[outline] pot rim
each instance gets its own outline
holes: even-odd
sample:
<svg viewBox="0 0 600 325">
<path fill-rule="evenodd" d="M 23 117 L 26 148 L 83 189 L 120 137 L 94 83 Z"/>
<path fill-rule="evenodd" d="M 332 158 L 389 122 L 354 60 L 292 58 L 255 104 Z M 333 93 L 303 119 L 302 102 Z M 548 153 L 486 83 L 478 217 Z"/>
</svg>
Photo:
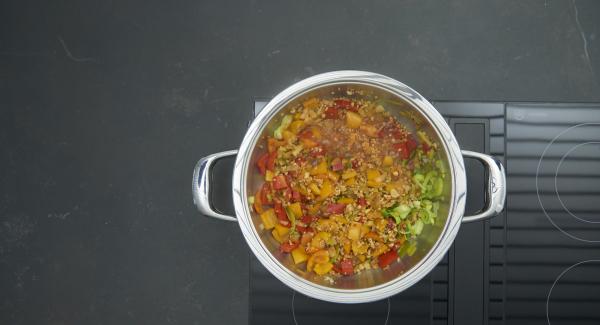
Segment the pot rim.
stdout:
<svg viewBox="0 0 600 325">
<path fill-rule="evenodd" d="M 294 290 L 311 297 L 322 300 L 340 303 L 364 303 L 387 298 L 408 288 L 426 276 L 440 261 L 453 243 L 459 229 L 465 206 L 466 194 L 466 177 L 463 159 L 458 143 L 446 122 L 436 109 L 420 94 L 408 86 L 394 79 L 376 73 L 361 71 L 346 70 L 325 73 L 313 76 L 298 82 L 282 91 L 268 103 L 250 125 L 239 148 L 234 167 L 232 184 L 234 205 L 240 228 L 249 247 L 266 269 L 282 282 Z M 421 260 L 411 268 L 391 281 L 371 287 L 359 289 L 340 289 L 320 285 L 303 278 L 294 273 L 276 259 L 261 240 L 252 222 L 246 189 L 246 177 L 252 152 L 265 126 L 287 103 L 313 89 L 337 84 L 361 84 L 382 89 L 404 99 L 422 113 L 439 137 L 447 153 L 449 169 L 453 177 L 451 197 L 447 221 L 441 233 L 435 243 Z"/>
</svg>

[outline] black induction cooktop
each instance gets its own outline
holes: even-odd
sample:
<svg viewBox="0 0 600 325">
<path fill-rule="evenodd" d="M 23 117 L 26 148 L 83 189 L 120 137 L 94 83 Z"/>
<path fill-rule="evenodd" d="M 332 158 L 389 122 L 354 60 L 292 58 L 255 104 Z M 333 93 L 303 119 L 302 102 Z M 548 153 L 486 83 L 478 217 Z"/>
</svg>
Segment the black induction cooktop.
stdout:
<svg viewBox="0 0 600 325">
<path fill-rule="evenodd" d="M 446 119 L 463 149 L 488 153 L 502 160 L 506 167 L 508 192 L 505 212 L 485 222 L 463 224 L 453 245 L 445 257 L 429 275 L 411 288 L 388 299 L 366 304 L 346 305 L 319 301 L 296 293 L 273 277 L 255 258 L 251 257 L 249 322 L 253 325 L 262 324 L 461 324 L 600 324 L 600 104 L 551 103 L 450 102 L 438 101 L 432 103 Z M 468 183 L 467 213 L 478 211 L 484 206 L 484 169 L 478 162 L 466 160 Z M 255 101 L 255 113 L 264 107 L 266 101 Z"/>
</svg>

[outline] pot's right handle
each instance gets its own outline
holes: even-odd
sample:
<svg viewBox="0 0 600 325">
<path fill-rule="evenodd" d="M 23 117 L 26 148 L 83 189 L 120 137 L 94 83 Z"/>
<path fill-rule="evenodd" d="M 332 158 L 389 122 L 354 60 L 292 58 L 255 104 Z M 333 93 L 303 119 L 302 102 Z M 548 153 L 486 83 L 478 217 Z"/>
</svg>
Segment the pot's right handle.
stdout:
<svg viewBox="0 0 600 325">
<path fill-rule="evenodd" d="M 213 165 L 220 159 L 231 156 L 235 156 L 237 154 L 237 150 L 231 150 L 213 154 L 205 157 L 199 160 L 194 170 L 193 175 L 192 191 L 194 203 L 202 214 L 222 220 L 233 221 L 238 221 L 235 217 L 222 214 L 216 211 L 212 206 L 210 198 L 210 185 Z"/>
<path fill-rule="evenodd" d="M 472 151 L 462 150 L 462 154 L 464 157 L 477 159 L 483 163 L 489 174 L 486 189 L 486 206 L 483 211 L 475 215 L 469 216 L 463 216 L 462 221 L 464 223 L 482 220 L 492 217 L 500 213 L 504 207 L 506 195 L 506 181 L 505 170 L 501 162 L 497 159 L 488 155 Z"/>
</svg>

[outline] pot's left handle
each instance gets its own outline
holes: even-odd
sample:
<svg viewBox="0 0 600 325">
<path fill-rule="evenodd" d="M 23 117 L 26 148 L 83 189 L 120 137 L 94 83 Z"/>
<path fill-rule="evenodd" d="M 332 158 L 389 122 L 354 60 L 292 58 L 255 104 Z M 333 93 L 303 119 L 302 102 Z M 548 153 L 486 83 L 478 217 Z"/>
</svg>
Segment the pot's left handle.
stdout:
<svg viewBox="0 0 600 325">
<path fill-rule="evenodd" d="M 235 217 L 222 214 L 213 209 L 212 203 L 210 199 L 210 184 L 212 176 L 212 170 L 215 163 L 220 159 L 231 156 L 237 155 L 237 150 L 231 150 L 213 154 L 200 159 L 196 165 L 193 174 L 192 190 L 194 203 L 202 214 L 219 219 L 229 221 L 238 221 Z"/>
</svg>

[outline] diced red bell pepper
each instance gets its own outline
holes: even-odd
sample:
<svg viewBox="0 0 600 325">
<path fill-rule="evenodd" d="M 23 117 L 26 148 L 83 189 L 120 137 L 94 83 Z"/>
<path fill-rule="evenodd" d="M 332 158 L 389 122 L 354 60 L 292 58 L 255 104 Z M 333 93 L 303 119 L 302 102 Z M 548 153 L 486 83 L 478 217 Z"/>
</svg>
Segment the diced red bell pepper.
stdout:
<svg viewBox="0 0 600 325">
<path fill-rule="evenodd" d="M 338 100 L 334 100 L 335 105 L 340 108 L 347 108 L 351 106 L 351 102 L 350 100 L 342 99 L 336 99 Z"/>
<path fill-rule="evenodd" d="M 360 165 L 359 161 L 355 159 L 356 160 L 352 160 L 351 163 L 353 168 L 356 169 L 360 167 Z"/>
<path fill-rule="evenodd" d="M 277 175 L 273 180 L 273 187 L 275 190 L 279 190 L 284 189 L 288 187 L 285 176 L 281 174 L 279 175 Z"/>
<path fill-rule="evenodd" d="M 393 144 L 393 148 L 398 152 L 401 158 L 405 160 L 409 158 L 410 157 L 410 153 L 407 147 L 407 146 L 406 142 L 400 142 L 402 143 L 397 143 Z"/>
<path fill-rule="evenodd" d="M 284 241 L 286 242 L 281 243 L 280 247 L 280 251 L 285 253 L 289 253 L 293 250 L 298 247 L 300 243 L 298 241 L 294 242 Z"/>
<path fill-rule="evenodd" d="M 267 168 L 267 164 L 269 156 L 269 154 L 268 153 L 264 153 L 257 161 L 257 163 L 256 163 L 260 173 L 263 175 L 265 174 Z"/>
<path fill-rule="evenodd" d="M 406 146 L 409 152 L 411 153 L 416 149 L 418 145 L 416 141 L 413 136 L 409 136 L 406 141 Z"/>
<path fill-rule="evenodd" d="M 269 182 L 265 182 L 262 187 L 260 191 L 261 203 L 264 204 L 271 204 L 273 203 L 272 196 L 270 200 L 269 198 L 271 193 L 270 183 Z"/>
<path fill-rule="evenodd" d="M 397 251 L 395 250 L 391 250 L 386 253 L 379 255 L 378 259 L 378 263 L 380 268 L 384 268 L 386 267 L 395 261 L 398 257 Z"/>
<path fill-rule="evenodd" d="M 426 142 L 424 142 L 421 144 L 423 152 L 428 153 L 431 148 L 430 147 Z"/>
<path fill-rule="evenodd" d="M 334 171 L 338 171 L 343 169 L 343 165 L 342 160 L 338 157 L 337 157 L 333 159 L 331 163 L 331 169 Z"/>
<path fill-rule="evenodd" d="M 368 204 L 365 198 L 358 198 L 357 203 L 359 206 L 363 206 L 363 207 L 368 205 Z"/>
<path fill-rule="evenodd" d="M 352 260 L 350 259 L 345 259 L 340 262 L 340 273 L 344 275 L 351 275 L 354 273 Z"/>
<path fill-rule="evenodd" d="M 346 204 L 332 203 L 326 207 L 326 212 L 330 214 L 340 214 L 344 212 Z"/>
<path fill-rule="evenodd" d="M 281 203 L 281 202 L 276 201 L 274 205 L 274 210 L 280 224 L 287 227 L 291 227 L 291 225 L 286 213 Z"/>
<path fill-rule="evenodd" d="M 277 156 L 277 152 L 276 151 L 269 154 L 268 157 L 266 165 L 266 169 L 269 170 L 273 171 L 275 168 L 275 161 Z"/>
<path fill-rule="evenodd" d="M 305 225 L 310 225 L 310 224 L 314 219 L 314 217 L 309 215 L 304 215 L 301 220 Z"/>
<path fill-rule="evenodd" d="M 341 275 L 341 268 L 339 263 L 337 263 L 333 265 L 332 270 L 337 273 L 340 273 Z"/>
<path fill-rule="evenodd" d="M 287 202 L 292 200 L 292 191 L 289 187 L 283 190 L 283 196 Z"/>
<path fill-rule="evenodd" d="M 308 227 L 298 224 L 297 223 L 295 227 L 298 232 L 302 233 L 306 232 L 306 231 Z"/>
<path fill-rule="evenodd" d="M 295 202 L 300 202 L 302 201 L 302 197 L 300 193 L 296 190 L 292 190 L 292 201 Z"/>
<path fill-rule="evenodd" d="M 328 107 L 324 112 L 326 120 L 327 119 L 335 119 L 339 117 L 339 109 L 336 107 Z"/>
</svg>

